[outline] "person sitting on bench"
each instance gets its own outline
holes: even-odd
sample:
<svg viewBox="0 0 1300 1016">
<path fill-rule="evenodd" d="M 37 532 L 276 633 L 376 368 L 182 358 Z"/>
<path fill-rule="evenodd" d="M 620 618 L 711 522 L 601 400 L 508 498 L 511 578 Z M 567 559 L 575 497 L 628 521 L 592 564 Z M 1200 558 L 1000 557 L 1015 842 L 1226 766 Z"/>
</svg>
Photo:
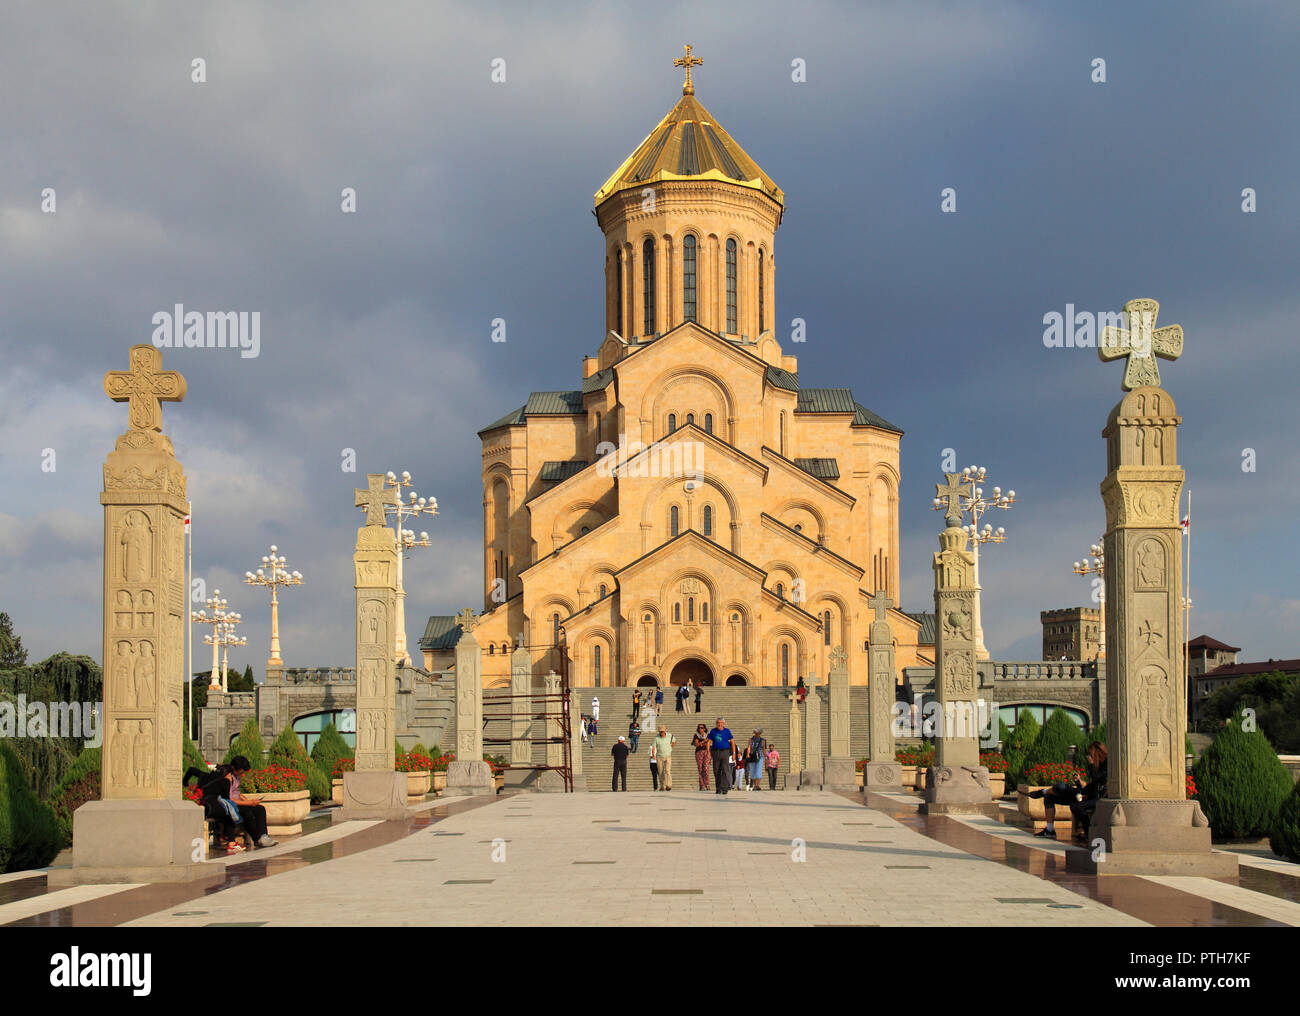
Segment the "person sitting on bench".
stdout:
<svg viewBox="0 0 1300 1016">
<path fill-rule="evenodd" d="M 206 782 L 200 784 L 203 791 L 205 812 L 210 818 L 215 813 L 221 816 L 218 822 L 219 837 L 226 832 L 227 852 L 239 852 L 243 844 L 232 846 L 233 826 L 240 823 L 259 848 L 274 846 L 277 842 L 268 834 L 265 807 L 259 803 L 259 798 L 242 795 L 239 788 L 240 777 L 252 768 L 244 756 L 237 756 L 228 764 L 219 765 Z M 192 768 L 186 774 L 186 779 L 198 770 Z"/>
<path fill-rule="evenodd" d="M 1085 786 L 1076 774 L 1069 783 L 1061 782 L 1043 790 L 1030 791 L 1029 796 L 1042 798 L 1044 802 L 1045 828 L 1034 835 L 1055 840 L 1056 836 L 1054 822 L 1056 805 L 1068 806 L 1073 816 L 1080 824 L 1080 832 L 1075 839 L 1087 842 L 1090 823 L 1098 799 L 1106 793 L 1107 769 L 1107 750 L 1104 744 L 1096 741 L 1088 747 L 1086 755 L 1090 780 Z"/>
</svg>

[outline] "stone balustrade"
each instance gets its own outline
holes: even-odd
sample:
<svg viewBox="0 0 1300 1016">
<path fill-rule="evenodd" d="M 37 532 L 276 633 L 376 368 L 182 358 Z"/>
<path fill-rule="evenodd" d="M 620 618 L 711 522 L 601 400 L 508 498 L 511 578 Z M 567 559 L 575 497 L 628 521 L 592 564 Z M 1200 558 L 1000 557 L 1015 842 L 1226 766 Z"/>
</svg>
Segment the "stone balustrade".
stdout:
<svg viewBox="0 0 1300 1016">
<path fill-rule="evenodd" d="M 299 685 L 320 684 L 355 684 L 355 668 L 331 667 L 317 667 L 313 668 L 286 668 L 284 672 L 284 683 L 289 684 Z"/>
<path fill-rule="evenodd" d="M 1097 667 L 1095 662 L 1034 660 L 1036 661 L 990 661 L 981 665 L 991 667 L 991 676 L 993 680 L 1088 680 L 1097 676 Z"/>
</svg>

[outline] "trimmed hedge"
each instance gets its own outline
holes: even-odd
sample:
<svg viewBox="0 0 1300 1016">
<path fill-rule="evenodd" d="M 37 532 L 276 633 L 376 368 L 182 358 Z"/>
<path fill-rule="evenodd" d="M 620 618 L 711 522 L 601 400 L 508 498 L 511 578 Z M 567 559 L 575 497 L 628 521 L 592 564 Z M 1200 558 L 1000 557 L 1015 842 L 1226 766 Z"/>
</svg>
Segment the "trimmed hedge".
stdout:
<svg viewBox="0 0 1300 1016">
<path fill-rule="evenodd" d="M 1061 709 L 1057 708 L 1052 712 L 1027 755 L 1025 761 L 1025 770 L 1035 765 L 1062 763 L 1068 761 L 1068 750 L 1070 745 L 1075 745 L 1080 757 L 1085 746 L 1085 737 L 1079 726 Z"/>
<path fill-rule="evenodd" d="M 1284 800 L 1293 792 L 1293 781 L 1268 740 L 1260 731 L 1245 732 L 1236 724 L 1228 724 L 1218 735 L 1193 766 L 1192 774 L 1197 790 L 1197 798 L 1208 819 L 1214 835 L 1219 838 L 1243 838 L 1269 835 Z"/>
<path fill-rule="evenodd" d="M 1269 838 L 1270 849 L 1275 853 L 1285 857 L 1294 862 L 1300 862 L 1300 783 L 1297 783 L 1278 809 Z"/>
<path fill-rule="evenodd" d="M 313 802 L 329 801 L 331 794 L 330 780 L 311 759 L 298 736 L 289 724 L 277 737 L 270 748 L 268 764 L 276 764 L 302 772 Z"/>
<path fill-rule="evenodd" d="M 1006 743 L 1004 753 L 1007 760 L 1008 782 L 1013 785 L 1022 782 L 1027 755 L 1041 732 L 1041 726 L 1028 708 L 1021 711 Z"/>
<path fill-rule="evenodd" d="M 28 784 L 28 774 L 19 756 L 5 740 L 0 739 L 0 872 L 22 871 L 47 866 L 60 850 L 58 823 L 51 809 L 39 799 Z"/>
<path fill-rule="evenodd" d="M 224 757 L 223 762 L 228 763 L 236 756 L 244 756 L 249 762 L 252 769 L 263 768 L 266 749 L 255 718 L 250 718 L 245 724 Z"/>
<path fill-rule="evenodd" d="M 311 758 L 321 772 L 329 779 L 334 771 L 339 759 L 354 757 L 354 750 L 346 742 L 332 721 L 323 728 L 311 752 Z"/>
<path fill-rule="evenodd" d="M 85 749 L 74 761 L 50 799 L 49 804 L 57 822 L 60 847 L 65 848 L 72 844 L 73 816 L 77 808 L 88 801 L 101 799 L 101 782 L 102 750 L 98 747 Z"/>
</svg>

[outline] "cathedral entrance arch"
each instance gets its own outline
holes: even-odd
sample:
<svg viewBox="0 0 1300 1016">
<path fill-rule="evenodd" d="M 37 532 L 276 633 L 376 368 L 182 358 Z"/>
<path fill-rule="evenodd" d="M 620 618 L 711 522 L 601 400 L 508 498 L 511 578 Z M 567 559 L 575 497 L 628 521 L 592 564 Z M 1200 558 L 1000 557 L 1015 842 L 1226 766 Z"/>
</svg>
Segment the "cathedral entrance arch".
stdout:
<svg viewBox="0 0 1300 1016">
<path fill-rule="evenodd" d="M 742 675 L 738 674 L 733 674 L 728 676 L 725 682 L 726 686 L 747 686 L 747 679 Z"/>
<path fill-rule="evenodd" d="M 674 665 L 670 673 L 669 684 L 673 686 L 683 686 L 689 681 L 695 686 L 712 686 L 714 682 L 713 673 L 707 662 L 697 657 L 685 657 Z"/>
<path fill-rule="evenodd" d="M 637 687 L 658 687 L 658 681 L 654 675 L 650 674 L 643 674 L 637 681 Z"/>
</svg>

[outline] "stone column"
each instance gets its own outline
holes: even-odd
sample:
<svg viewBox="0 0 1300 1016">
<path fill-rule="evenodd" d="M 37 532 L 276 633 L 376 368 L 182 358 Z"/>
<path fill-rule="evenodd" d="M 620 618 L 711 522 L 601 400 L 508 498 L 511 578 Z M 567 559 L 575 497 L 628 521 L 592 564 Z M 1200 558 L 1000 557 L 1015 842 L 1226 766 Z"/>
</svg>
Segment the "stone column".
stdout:
<svg viewBox="0 0 1300 1016">
<path fill-rule="evenodd" d="M 1183 648 L 1180 495 L 1185 473 L 1177 463 L 1176 428 L 1181 422 L 1170 394 L 1161 388 L 1154 356 L 1174 359 L 1182 352 L 1182 330 L 1178 325 L 1154 329 L 1158 306 L 1154 300 L 1135 300 L 1124 306 L 1131 329 L 1107 328 L 1098 349 L 1103 360 L 1129 355 L 1123 386 L 1128 392 L 1110 413 L 1105 430 L 1108 472 L 1100 487 L 1107 523 L 1104 536 L 1107 648 L 1108 795 L 1097 804 L 1088 847 L 1068 851 L 1067 867 L 1100 874 L 1187 875 L 1217 878 L 1238 872 L 1237 855 L 1211 850 L 1211 830 L 1199 803 L 1185 799 L 1184 737 L 1187 723 Z"/>
<path fill-rule="evenodd" d="M 183 524 L 186 513 L 186 478 L 168 437 L 162 434 L 161 401 L 182 401 L 187 387 L 179 372 L 162 370 L 162 354 L 152 344 L 131 346 L 129 371 L 108 372 L 104 390 L 115 401 L 129 401 L 129 425 L 105 460 L 101 503 L 104 507 L 102 800 L 87 802 L 74 813 L 73 865 L 48 874 L 50 885 L 134 882 L 177 882 L 221 876 L 224 864 L 206 862 L 203 809 L 181 797 L 183 710 L 183 639 L 186 604 Z"/>
<path fill-rule="evenodd" d="M 397 547 L 395 535 L 385 524 L 385 505 L 396 504 L 397 493 L 386 488 L 384 474 L 367 474 L 368 488 L 356 491 L 356 504 L 367 509 L 366 525 L 358 529 L 354 558 L 356 658 L 356 742 L 355 771 L 343 775 L 342 806 L 332 817 L 332 821 L 405 818 L 408 778 L 395 770 L 395 717 L 396 677 L 394 657 L 397 609 Z"/>
<path fill-rule="evenodd" d="M 789 775 L 788 779 L 791 786 L 797 785 L 800 774 L 804 768 L 803 759 L 803 744 L 801 716 L 796 692 L 791 692 L 787 697 L 790 701 L 789 724 L 789 743 L 787 757 Z"/>
<path fill-rule="evenodd" d="M 561 741 L 562 729 L 560 718 L 564 706 L 560 700 L 561 686 L 559 675 L 552 670 L 543 677 L 543 683 L 545 699 L 545 761 L 548 766 L 557 767 L 563 764 L 564 745 Z M 540 792 L 565 792 L 564 780 L 558 769 L 549 769 L 542 772 L 537 779 L 536 789 Z"/>
<path fill-rule="evenodd" d="M 824 763 L 821 730 L 821 700 L 817 692 L 815 677 L 810 672 L 807 683 L 808 690 L 804 708 L 804 766 L 800 776 L 800 785 L 819 789 L 824 780 L 823 767 Z"/>
<path fill-rule="evenodd" d="M 535 789 L 538 772 L 527 767 L 532 765 L 531 721 L 530 716 L 533 708 L 531 659 L 528 650 L 523 647 L 521 638 L 511 656 L 510 709 L 511 744 L 509 758 L 513 768 L 506 771 L 505 786 L 515 789 L 527 787 Z"/>
<path fill-rule="evenodd" d="M 835 646 L 829 655 L 830 665 L 828 676 L 830 722 L 829 731 L 829 754 L 824 763 L 824 784 L 826 789 L 837 790 L 856 790 L 855 761 L 852 757 L 850 742 L 850 707 L 848 654 L 841 646 Z"/>
<path fill-rule="evenodd" d="M 574 791 L 586 791 L 583 755 L 583 746 L 581 742 L 581 709 L 579 695 L 570 691 L 570 725 L 569 746 L 572 769 L 572 778 Z"/>
<path fill-rule="evenodd" d="M 992 800 L 987 768 L 979 764 L 978 723 L 978 673 L 976 664 L 974 555 L 966 549 L 968 536 L 961 526 L 958 498 L 965 485 L 957 474 L 947 474 L 948 487 L 938 486 L 940 496 L 948 498 L 947 526 L 940 536 L 941 551 L 934 555 L 936 634 L 935 691 L 941 724 L 937 741 L 935 763 L 929 770 L 924 809 L 927 813 L 996 814 L 997 806 Z"/>
<path fill-rule="evenodd" d="M 869 763 L 864 770 L 863 791 L 901 788 L 901 765 L 896 761 L 893 725 L 893 709 L 896 697 L 895 655 L 892 631 L 887 619 L 887 611 L 893 604 L 882 589 L 867 601 L 876 613 L 869 630 Z"/>
<path fill-rule="evenodd" d="M 458 613 L 456 618 L 462 632 L 455 651 L 456 749 L 456 759 L 448 765 L 447 792 L 448 796 L 494 794 L 494 782 L 491 768 L 483 758 L 482 728 L 483 718 L 481 662 L 481 649 L 473 633 L 480 619 L 468 607 Z"/>
</svg>

